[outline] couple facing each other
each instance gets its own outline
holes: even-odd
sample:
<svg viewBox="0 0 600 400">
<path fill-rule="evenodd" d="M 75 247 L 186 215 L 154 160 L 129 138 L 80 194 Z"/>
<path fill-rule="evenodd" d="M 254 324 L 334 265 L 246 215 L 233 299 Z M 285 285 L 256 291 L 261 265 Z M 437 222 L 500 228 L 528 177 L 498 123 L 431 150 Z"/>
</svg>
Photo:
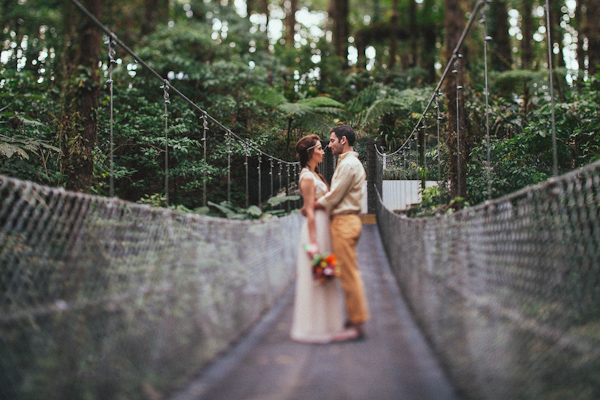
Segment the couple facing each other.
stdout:
<svg viewBox="0 0 600 400">
<path fill-rule="evenodd" d="M 310 343 L 320 343 L 361 339 L 365 337 L 364 324 L 369 318 L 362 278 L 358 269 L 356 249 L 362 229 L 362 223 L 359 215 L 362 205 L 366 175 L 364 168 L 353 148 L 356 133 L 347 125 L 340 125 L 332 129 L 328 146 L 339 157 L 330 188 L 318 170 L 317 164 L 323 160 L 324 152 L 318 135 L 305 136 L 297 142 L 296 149 L 301 167 L 299 186 L 304 202 L 303 213 L 306 217 L 302 230 L 297 265 L 296 288 L 291 333 L 292 340 Z M 311 261 L 316 253 L 334 253 L 339 261 L 340 278 L 322 282 L 313 280 Z M 343 294 L 338 286 L 341 282 Z"/>
</svg>

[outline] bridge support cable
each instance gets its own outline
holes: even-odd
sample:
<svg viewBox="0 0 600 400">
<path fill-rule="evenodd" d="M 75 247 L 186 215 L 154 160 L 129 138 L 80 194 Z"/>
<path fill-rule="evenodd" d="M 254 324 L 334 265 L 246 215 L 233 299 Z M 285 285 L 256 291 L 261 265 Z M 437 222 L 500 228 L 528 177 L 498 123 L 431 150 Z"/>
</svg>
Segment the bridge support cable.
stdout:
<svg viewBox="0 0 600 400">
<path fill-rule="evenodd" d="M 245 160 L 244 164 L 245 168 L 245 176 L 246 180 L 245 191 L 245 205 L 247 209 L 249 206 L 249 151 L 246 145 L 244 149 L 245 155 Z"/>
<path fill-rule="evenodd" d="M 274 197 L 274 180 L 273 165 L 273 161 L 274 160 L 270 159 L 270 168 L 269 172 L 270 182 L 270 197 Z"/>
<path fill-rule="evenodd" d="M 202 185 L 203 189 L 203 206 L 206 207 L 207 205 L 207 168 L 208 164 L 207 155 L 207 136 L 208 126 L 207 113 L 203 111 L 201 115 L 202 123 L 202 131 L 203 131 L 202 135 L 203 157 L 204 162 L 203 175 L 203 181 Z"/>
<path fill-rule="evenodd" d="M 558 177 L 558 157 L 557 153 L 556 130 L 555 105 L 555 101 L 553 79 L 553 47 L 551 37 L 551 26 L 550 9 L 549 0 L 545 0 L 546 25 L 548 54 L 549 82 L 549 86 L 551 101 L 552 134 L 553 163 L 553 175 Z"/>
<path fill-rule="evenodd" d="M 226 141 L 227 163 L 227 199 L 228 203 L 231 203 L 231 156 L 232 152 L 231 147 L 231 132 L 228 130 L 225 135 L 226 135 Z"/>
<path fill-rule="evenodd" d="M 488 74 L 488 43 L 493 39 L 488 34 L 488 28 L 486 14 L 486 10 L 485 6 L 482 10 L 482 17 L 480 22 L 483 26 L 484 38 L 484 67 L 485 93 L 484 91 L 485 99 L 486 128 L 487 162 L 486 170 L 487 176 L 487 197 L 490 201 L 492 197 L 491 164 L 490 143 L 489 118 L 489 97 Z"/>
<path fill-rule="evenodd" d="M 460 94 L 463 87 L 459 84 L 460 68 L 460 60 L 463 56 L 460 54 L 458 54 L 455 60 L 454 69 L 452 72 L 456 75 L 455 81 L 456 85 L 456 135 L 457 157 L 457 193 L 460 197 L 462 187 L 461 186 L 461 159 L 460 136 Z"/>
<path fill-rule="evenodd" d="M 162 88 L 163 88 L 164 108 L 164 116 L 163 114 L 165 124 L 164 126 L 165 148 L 165 184 L 164 182 L 165 190 L 165 197 L 166 205 L 169 206 L 169 181 L 168 177 L 169 173 L 169 168 L 168 157 L 169 153 L 168 148 L 168 104 L 170 104 L 169 95 L 169 89 L 170 85 L 167 79 L 165 79 Z"/>
<path fill-rule="evenodd" d="M 440 97 L 442 94 L 440 90 L 449 73 L 454 72 L 457 74 L 457 93 L 462 89 L 458 81 L 458 67 L 462 56 L 460 52 L 466 37 L 481 10 L 489 3 L 489 0 L 478 0 L 475 5 L 468 21 L 448 61 L 440 79 L 435 88 L 417 122 L 409 135 L 399 148 L 387 155 L 387 161 L 393 164 L 392 160 L 396 157 L 401 158 L 404 165 L 404 172 L 382 174 L 380 179 L 385 179 L 384 175 L 404 176 L 407 181 L 402 183 L 409 188 L 404 188 L 408 196 L 403 203 L 406 204 L 412 202 L 413 188 L 410 179 L 418 179 L 419 170 L 413 167 L 413 164 L 425 169 L 426 161 L 420 164 L 418 159 L 413 162 L 412 152 L 412 142 L 417 140 L 420 128 L 425 126 L 426 115 L 435 102 L 436 114 L 438 169 L 438 180 L 442 179 L 441 167 L 440 124 L 443 118 L 440 114 Z M 460 194 L 461 186 L 466 183 L 461 182 L 460 175 L 461 170 L 460 161 L 460 119 L 457 115 L 457 155 L 458 188 Z M 378 156 L 379 162 L 383 162 L 383 153 L 379 148 L 375 147 Z M 457 114 L 459 113 L 459 108 L 457 103 Z M 460 100 L 457 94 L 457 102 Z M 407 170 L 410 168 L 414 169 L 411 171 Z M 416 173 L 417 178 L 413 178 Z M 424 148 L 426 144 L 422 144 Z"/>
<path fill-rule="evenodd" d="M 441 166 L 441 157 L 440 134 L 440 122 L 442 118 L 440 114 L 440 107 L 439 102 L 440 92 L 434 93 L 435 97 L 436 122 L 437 138 L 437 146 L 438 168 L 438 172 L 437 181 L 440 182 L 442 181 Z M 441 196 L 439 196 L 439 200 L 441 204 Z"/>
<path fill-rule="evenodd" d="M 113 102 L 114 98 L 113 87 L 113 67 L 116 62 L 115 56 L 117 51 L 114 49 L 115 43 L 109 36 L 105 42 L 108 46 L 109 68 L 109 78 L 106 83 L 109 85 L 110 109 L 110 152 L 109 156 L 110 164 L 109 191 L 110 197 L 114 197 L 114 135 L 113 131 L 114 127 L 114 109 Z"/>
<path fill-rule="evenodd" d="M 290 195 L 290 164 L 287 164 L 287 195 Z"/>
<path fill-rule="evenodd" d="M 297 161 L 286 161 L 262 151 L 259 146 L 239 136 L 196 104 L 170 83 L 169 80 L 163 77 L 159 74 L 124 43 L 109 29 L 104 25 L 77 0 L 70 0 L 74 5 L 108 36 L 107 41 L 111 43 L 110 46 L 118 46 L 122 49 L 154 77 L 158 79 L 162 84 L 161 88 L 177 95 L 198 112 L 203 120 L 203 135 L 202 139 L 204 148 L 204 161 L 205 163 L 203 175 L 203 204 L 207 204 L 207 195 L 206 184 L 208 180 L 206 173 L 206 168 L 208 165 L 206 154 L 207 141 L 206 134 L 208 130 L 208 120 L 222 131 L 224 131 L 228 141 L 234 140 L 242 145 L 242 147 L 247 146 L 252 150 L 267 158 L 282 164 L 290 165 L 294 165 L 298 163 Z M 165 171 L 165 188 L 168 203 L 168 171 Z M 231 175 L 228 167 L 228 193 L 231 189 Z M 231 154 L 228 150 L 228 158 L 229 166 L 231 163 Z M 165 167 L 168 168 L 168 160 L 165 158 Z M 167 116 L 165 118 L 166 130 L 168 126 Z M 112 85 L 112 77 L 106 82 Z M 168 148 L 165 148 L 165 154 L 168 158 Z M 114 172 L 111 172 L 111 178 L 114 179 Z M 167 133 L 164 139 L 168 142 Z M 114 119 L 111 115 L 111 125 Z M 229 192 L 228 200 L 229 202 L 231 197 Z M 111 91 L 111 102 L 113 97 Z"/>
<path fill-rule="evenodd" d="M 257 168 L 258 176 L 258 201 L 259 207 L 262 202 L 262 158 L 260 153 L 259 152 L 258 159 L 258 164 Z"/>
<path fill-rule="evenodd" d="M 474 7 L 470 17 L 456 45 L 450 58 L 447 63 L 443 73 L 435 89 L 419 119 L 409 136 L 411 138 L 415 135 L 417 127 L 421 124 L 422 120 L 432 105 L 436 96 L 440 91 L 442 85 L 454 64 L 455 60 L 457 59 L 467 34 L 469 31 L 475 20 L 477 15 L 482 7 L 486 5 L 489 0 L 478 0 Z M 388 155 L 393 155 L 400 152 L 402 146 Z M 379 149 L 376 148 L 378 153 L 380 153 Z"/>
</svg>

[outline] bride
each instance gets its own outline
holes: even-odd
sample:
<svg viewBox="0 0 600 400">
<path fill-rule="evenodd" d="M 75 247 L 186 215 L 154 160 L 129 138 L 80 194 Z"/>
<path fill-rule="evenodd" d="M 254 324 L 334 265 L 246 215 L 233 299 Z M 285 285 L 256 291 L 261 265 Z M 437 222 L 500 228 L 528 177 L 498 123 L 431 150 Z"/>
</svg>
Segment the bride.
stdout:
<svg viewBox="0 0 600 400">
<path fill-rule="evenodd" d="M 295 299 L 291 332 L 290 336 L 293 340 L 309 343 L 327 343 L 333 341 L 336 335 L 344 330 L 343 296 L 337 278 L 321 283 L 313 279 L 311 261 L 314 255 L 320 253 L 332 252 L 331 236 L 329 226 L 329 214 L 323 209 L 315 209 L 314 205 L 317 199 L 325 194 L 329 189 L 325 180 L 318 170 L 317 164 L 323 160 L 324 152 L 319 137 L 315 135 L 308 135 L 297 142 L 296 149 L 300 164 L 302 168 L 299 178 L 299 186 L 303 199 L 306 219 L 301 232 L 300 248 L 298 254 Z"/>
</svg>

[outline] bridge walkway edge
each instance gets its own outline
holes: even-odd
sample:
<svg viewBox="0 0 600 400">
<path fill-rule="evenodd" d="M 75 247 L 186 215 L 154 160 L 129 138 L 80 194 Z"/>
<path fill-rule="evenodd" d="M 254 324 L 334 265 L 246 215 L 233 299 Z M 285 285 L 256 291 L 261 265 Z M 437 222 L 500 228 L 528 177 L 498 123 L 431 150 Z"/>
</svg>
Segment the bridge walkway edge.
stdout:
<svg viewBox="0 0 600 400">
<path fill-rule="evenodd" d="M 376 225 L 365 223 L 358 249 L 359 263 L 364 280 L 372 318 L 367 324 L 367 339 L 363 341 L 318 345 L 295 343 L 289 337 L 293 300 L 293 287 L 288 290 L 276 304 L 247 335 L 205 370 L 185 388 L 174 396 L 171 400 L 218 400 L 259 399 L 263 400 L 344 399 L 454 400 L 458 397 L 430 347 L 412 317 L 389 266 Z"/>
</svg>

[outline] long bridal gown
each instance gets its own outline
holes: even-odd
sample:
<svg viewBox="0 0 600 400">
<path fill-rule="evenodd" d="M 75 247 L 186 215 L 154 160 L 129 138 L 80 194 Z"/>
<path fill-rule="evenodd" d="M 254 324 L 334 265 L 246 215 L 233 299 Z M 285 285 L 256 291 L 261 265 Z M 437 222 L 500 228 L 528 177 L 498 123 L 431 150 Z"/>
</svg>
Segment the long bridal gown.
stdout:
<svg viewBox="0 0 600 400">
<path fill-rule="evenodd" d="M 334 335 L 344 330 L 344 320 L 343 297 L 338 278 L 322 283 L 313 280 L 311 261 L 303 246 L 309 243 L 308 227 L 306 220 L 302 228 L 297 263 L 295 299 L 291 332 L 290 336 L 294 340 L 309 343 L 326 343 L 332 341 Z M 315 213 L 316 235 L 320 253 L 332 252 L 332 246 L 329 225 L 329 215 L 325 210 L 317 209 Z M 315 200 L 324 195 L 328 190 L 327 185 L 323 182 L 309 170 L 305 168 L 301 171 L 299 179 L 313 179 L 315 183 Z"/>
</svg>

